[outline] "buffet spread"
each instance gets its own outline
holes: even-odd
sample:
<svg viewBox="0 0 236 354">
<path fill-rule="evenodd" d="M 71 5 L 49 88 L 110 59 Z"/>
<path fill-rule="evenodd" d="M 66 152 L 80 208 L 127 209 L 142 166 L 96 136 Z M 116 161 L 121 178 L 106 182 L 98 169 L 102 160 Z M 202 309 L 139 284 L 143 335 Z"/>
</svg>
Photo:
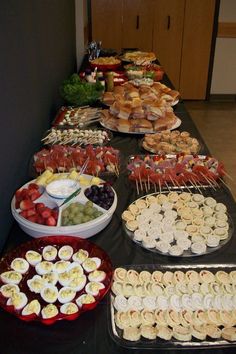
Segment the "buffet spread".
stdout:
<svg viewBox="0 0 236 354">
<path fill-rule="evenodd" d="M 49 325 L 59 320 L 75 320 L 89 310 L 93 310 L 111 289 L 107 306 L 108 316 L 102 326 L 108 327 L 114 351 L 120 346 L 139 349 L 158 349 L 221 347 L 236 345 L 236 264 L 218 263 L 218 259 L 235 239 L 234 227 L 235 207 L 226 183 L 227 173 L 223 164 L 210 154 L 188 115 L 177 108 L 182 104 L 179 92 L 173 89 L 165 76 L 162 84 L 163 70 L 156 62 L 156 54 L 137 51 L 124 53 L 120 58 L 112 57 L 93 59 L 90 63 L 93 74 L 83 73 L 64 82 L 62 92 L 69 105 L 61 107 L 53 121 L 52 126 L 42 137 L 42 149 L 34 153 L 31 160 L 29 181 L 16 190 L 11 202 L 12 214 L 21 229 L 34 239 L 15 248 L 4 255 L 0 262 L 0 306 L 6 311 L 24 321 L 37 321 Z M 122 84 L 112 86 L 112 90 L 100 90 L 101 76 L 112 75 L 113 79 L 119 75 L 126 78 Z M 95 95 L 87 83 L 93 86 L 94 71 L 97 75 Z M 77 90 L 80 94 L 78 106 L 74 104 Z M 82 89 L 88 94 L 82 98 Z M 93 237 L 94 243 L 85 239 Z M 208 257 L 215 257 L 209 264 Z M 95 101 L 96 105 L 88 106 Z"/>
</svg>

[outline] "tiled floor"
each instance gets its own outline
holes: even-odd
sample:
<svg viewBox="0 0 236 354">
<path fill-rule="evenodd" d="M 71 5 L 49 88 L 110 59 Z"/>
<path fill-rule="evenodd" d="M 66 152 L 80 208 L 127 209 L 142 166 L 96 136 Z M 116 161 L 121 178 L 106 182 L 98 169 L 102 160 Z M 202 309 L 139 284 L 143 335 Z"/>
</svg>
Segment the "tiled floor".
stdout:
<svg viewBox="0 0 236 354">
<path fill-rule="evenodd" d="M 186 101 L 185 103 L 186 107 L 198 128 L 207 145 L 210 150 L 212 155 L 216 157 L 225 164 L 226 171 L 233 179 L 233 181 L 226 177 L 227 183 L 231 189 L 236 201 L 236 102 L 216 102 L 194 101 Z"/>
</svg>

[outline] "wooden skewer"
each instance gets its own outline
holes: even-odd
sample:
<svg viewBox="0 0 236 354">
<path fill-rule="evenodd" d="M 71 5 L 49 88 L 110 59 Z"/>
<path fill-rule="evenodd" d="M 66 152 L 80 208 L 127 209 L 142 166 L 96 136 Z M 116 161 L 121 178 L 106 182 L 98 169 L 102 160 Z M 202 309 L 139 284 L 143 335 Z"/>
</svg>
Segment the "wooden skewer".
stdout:
<svg viewBox="0 0 236 354">
<path fill-rule="evenodd" d="M 160 195 L 162 193 L 161 184 L 159 179 L 158 183 L 159 181 L 159 189 Z"/>
<path fill-rule="evenodd" d="M 190 194 L 191 192 L 191 191 L 188 187 L 184 181 L 183 182 L 183 183 L 185 187 L 188 191 Z"/>
<path fill-rule="evenodd" d="M 136 178 L 136 190 L 138 195 L 139 195 L 139 191 L 138 182 Z"/>
<path fill-rule="evenodd" d="M 155 183 L 153 183 L 154 185 L 154 191 L 156 194 L 157 190 L 157 187 Z"/>
<path fill-rule="evenodd" d="M 200 173 L 202 176 L 214 190 L 216 190 L 214 184 L 212 184 L 212 183 L 201 171 Z"/>
<path fill-rule="evenodd" d="M 142 192 L 143 190 L 142 182 L 141 177 L 139 172 L 139 176 L 140 188 Z"/>
<path fill-rule="evenodd" d="M 171 191 L 167 182 L 165 180 L 165 184 L 169 192 Z"/>
<path fill-rule="evenodd" d="M 219 180 L 232 192 L 231 188 L 227 185 L 221 177 L 219 177 Z"/>
<path fill-rule="evenodd" d="M 193 181 L 193 182 L 195 186 L 196 189 L 197 187 L 197 189 L 201 195 L 202 193 L 196 182 L 197 181 L 193 179 L 194 180 L 190 180 Z"/>
<path fill-rule="evenodd" d="M 149 174 L 148 177 L 148 190 L 150 190 L 150 183 Z"/>
</svg>

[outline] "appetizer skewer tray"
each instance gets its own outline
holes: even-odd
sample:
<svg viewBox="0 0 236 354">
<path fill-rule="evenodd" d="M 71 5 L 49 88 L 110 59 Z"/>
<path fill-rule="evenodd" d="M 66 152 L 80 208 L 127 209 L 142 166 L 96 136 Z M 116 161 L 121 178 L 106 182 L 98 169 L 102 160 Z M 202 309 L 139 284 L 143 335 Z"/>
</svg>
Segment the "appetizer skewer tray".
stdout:
<svg viewBox="0 0 236 354">
<path fill-rule="evenodd" d="M 0 306 L 8 312 L 25 321 L 39 321 L 47 325 L 53 324 L 56 321 L 64 319 L 67 320 L 75 320 L 81 314 L 96 307 L 97 305 L 109 290 L 112 277 L 112 264 L 107 254 L 98 246 L 85 240 L 78 238 L 69 236 L 51 236 L 39 238 L 23 244 L 19 246 L 5 255 L 0 262 Z M 100 289 L 92 295 L 91 291 L 91 281 L 96 282 Z M 47 265 L 53 269 L 50 273 L 43 267 Z M 86 263 L 92 265 L 88 270 Z M 70 300 L 66 298 L 68 296 L 72 297 Z M 80 281 L 76 282 L 76 276 Z M 65 285 L 66 283 L 71 284 L 71 286 Z M 51 258 L 50 262 L 45 260 Z"/>
<path fill-rule="evenodd" d="M 119 345 L 128 348 L 143 350 L 148 349 L 187 349 L 227 347 L 236 346 L 236 319 L 235 315 L 236 305 L 236 264 L 229 264 L 169 265 L 145 265 L 131 265 L 115 269 L 113 277 L 112 291 L 108 308 L 108 327 L 111 338 Z"/>
<path fill-rule="evenodd" d="M 122 214 L 123 224 L 126 233 L 130 239 L 140 246 L 152 252 L 167 256 L 178 257 L 190 257 L 208 254 L 218 250 L 229 242 L 234 232 L 234 227 L 232 219 L 228 213 L 225 205 L 219 201 L 217 196 L 212 197 L 212 193 L 204 196 L 199 193 L 179 192 L 174 191 L 167 193 L 154 193 L 138 199 L 131 204 Z"/>
<path fill-rule="evenodd" d="M 54 128 L 55 127 L 82 127 L 95 123 L 100 120 L 101 116 L 100 113 L 101 109 L 99 108 L 93 108 L 89 106 L 79 107 L 63 107 L 65 106 L 61 107 L 56 116 L 52 124 Z"/>
</svg>

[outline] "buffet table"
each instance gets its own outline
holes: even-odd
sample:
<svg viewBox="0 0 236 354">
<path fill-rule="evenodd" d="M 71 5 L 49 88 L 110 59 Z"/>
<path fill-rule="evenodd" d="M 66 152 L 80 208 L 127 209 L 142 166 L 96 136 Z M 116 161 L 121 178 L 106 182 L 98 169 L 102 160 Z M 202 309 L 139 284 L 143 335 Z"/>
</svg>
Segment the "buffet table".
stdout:
<svg viewBox="0 0 236 354">
<path fill-rule="evenodd" d="M 102 354 L 129 353 L 131 349 L 122 348 L 111 339 L 108 330 L 108 304 L 109 294 L 94 310 L 83 314 L 75 321 L 60 321 L 49 327 L 36 322 L 28 323 L 20 320 L 1 309 L 0 313 L 1 345 L 0 353 L 9 354 L 47 353 L 64 354 L 92 354 L 97 353 Z M 142 153 L 139 142 L 140 137 L 119 133 L 114 133 L 114 137 L 111 142 L 112 146 L 120 150 L 122 154 L 122 161 L 121 174 L 113 185 L 118 195 L 118 203 L 116 211 L 109 225 L 100 233 L 92 237 L 90 241 L 102 247 L 110 257 L 114 267 L 131 264 L 135 265 L 146 264 L 164 265 L 199 264 L 215 264 L 234 263 L 236 259 L 235 253 L 236 247 L 236 237 L 235 232 L 229 242 L 221 249 L 208 255 L 188 258 L 162 256 L 146 250 L 138 246 L 128 238 L 122 226 L 121 215 L 128 205 L 137 198 L 136 191 L 130 184 L 128 180 L 125 165 L 128 155 Z M 175 108 L 176 115 L 182 120 L 181 131 L 186 130 L 198 139 L 203 146 L 203 154 L 210 153 L 201 136 L 185 108 L 184 103 L 180 101 Z M 3 254 L 31 238 L 22 231 L 15 223 L 7 241 Z M 236 221 L 236 206 L 231 193 L 223 186 L 217 193 L 219 201 L 226 204 L 233 220 Z M 198 349 L 196 353 L 235 353 L 235 348 L 219 349 L 210 349 Z M 140 354 L 145 351 L 136 349 L 136 353 Z M 150 354 L 156 352 L 157 350 L 147 350 Z M 158 350 L 159 353 L 166 353 L 166 350 Z M 182 349 L 183 354 L 191 351 Z M 178 351 L 170 350 L 170 354 Z M 164 82 L 169 83 L 166 77 Z"/>
</svg>

